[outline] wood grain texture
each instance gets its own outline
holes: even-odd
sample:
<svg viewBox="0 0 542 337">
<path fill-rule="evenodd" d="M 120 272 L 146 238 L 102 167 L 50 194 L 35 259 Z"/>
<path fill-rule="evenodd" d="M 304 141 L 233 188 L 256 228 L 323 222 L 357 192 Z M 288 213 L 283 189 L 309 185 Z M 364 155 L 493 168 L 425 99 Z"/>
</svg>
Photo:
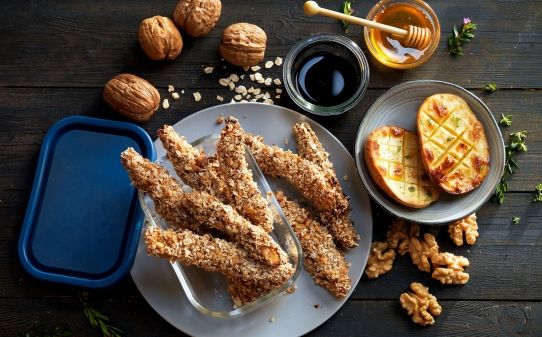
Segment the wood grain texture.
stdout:
<svg viewBox="0 0 542 337">
<path fill-rule="evenodd" d="M 133 72 L 158 85 L 164 86 L 176 82 L 182 87 L 203 86 L 209 83 L 199 76 L 203 65 L 220 65 L 217 49 L 221 32 L 229 24 L 246 20 L 250 14 L 250 21 L 261 26 L 268 34 L 267 58 L 284 57 L 293 43 L 314 32 L 332 32 L 342 34 L 340 26 L 336 21 L 323 18 L 307 18 L 301 11 L 302 1 L 279 1 L 261 2 L 236 0 L 224 1 L 221 19 L 208 36 L 196 39 L 186 38 L 182 55 L 175 62 L 157 63 L 148 61 L 138 46 L 136 35 L 138 25 L 144 18 L 156 15 L 172 16 L 174 2 L 116 1 L 113 7 L 109 1 L 93 1 L 92 5 L 78 2 L 33 0 L 25 2 L 12 0 L 3 2 L 0 19 L 2 23 L 1 38 L 6 48 L 0 49 L 0 86 L 102 87 L 107 80 L 119 72 Z M 373 63 L 371 87 L 389 87 L 401 81 L 430 78 L 450 81 L 471 88 L 480 88 L 489 82 L 496 82 L 501 88 L 541 88 L 542 68 L 540 58 L 528 56 L 542 53 L 542 15 L 539 1 L 520 1 L 480 2 L 473 6 L 469 0 L 453 1 L 435 1 L 430 4 L 438 14 L 442 31 L 439 47 L 432 60 L 415 71 L 389 71 Z M 465 57 L 456 58 L 447 55 L 446 39 L 454 24 L 460 25 L 464 16 L 470 16 L 479 26 L 475 40 L 465 48 Z M 359 44 L 367 52 L 360 27 L 351 27 L 347 35 Z M 371 1 L 354 3 L 354 8 L 361 17 L 366 15 L 372 5 Z M 337 2 L 321 1 L 322 6 L 335 8 L 339 6 Z"/>
<path fill-rule="evenodd" d="M 4 0 L 0 5 L 0 188 L 0 336 L 14 336 L 41 321 L 50 327 L 66 322 L 77 336 L 96 336 L 100 333 L 90 328 L 77 297 L 78 289 L 39 281 L 29 276 L 20 265 L 17 254 L 17 241 L 32 183 L 40 146 L 47 131 L 55 122 L 67 116 L 82 115 L 125 121 L 101 102 L 103 83 L 119 72 L 133 72 L 157 86 L 163 98 L 168 97 L 167 86 L 171 84 L 185 93 L 166 110 L 160 109 L 150 121 L 142 126 L 153 138 L 157 129 L 164 124 L 172 124 L 201 109 L 219 104 L 215 96 L 220 95 L 229 101 L 234 93 L 218 85 L 218 79 L 244 70 L 221 61 L 217 49 L 222 30 L 231 23 L 243 21 L 259 24 L 268 34 L 266 60 L 285 56 L 295 42 L 315 32 L 343 33 L 337 21 L 317 17 L 307 18 L 301 11 L 303 0 L 265 1 L 223 0 L 222 17 L 209 35 L 198 39 L 184 37 L 185 48 L 177 61 L 160 63 L 148 61 L 138 45 L 136 35 L 139 23 L 145 18 L 156 15 L 171 16 L 176 1 L 107 0 L 87 1 Z M 442 32 L 438 49 L 430 61 L 416 70 L 398 71 L 383 68 L 368 56 L 371 66 L 370 88 L 361 103 L 351 111 L 336 118 L 312 117 L 329 130 L 352 152 L 359 123 L 370 105 L 390 87 L 410 80 L 433 79 L 448 81 L 468 88 L 485 102 L 498 120 L 501 114 L 513 114 L 513 127 L 501 129 L 506 140 L 508 133 L 527 130 L 529 151 L 518 156 L 520 170 L 511 178 L 504 205 L 487 203 L 477 212 L 480 236 L 473 247 L 454 247 L 443 226 L 423 228 L 435 234 L 442 250 L 469 257 L 470 282 L 463 286 L 443 286 L 415 268 L 407 256 L 398 257 L 391 272 L 373 281 L 363 277 L 351 298 L 339 312 L 309 336 L 441 336 L 542 336 L 542 207 L 531 202 L 534 186 L 542 181 L 542 83 L 542 1 L 437 1 L 429 2 L 439 17 Z M 183 336 L 150 308 L 128 276 L 113 288 L 91 292 L 91 302 L 129 336 Z M 413 281 L 425 283 L 439 299 L 444 311 L 432 328 L 420 328 L 412 323 L 400 306 L 398 299 Z M 445 41 L 454 24 L 459 26 L 467 15 L 478 25 L 476 39 L 465 47 L 465 57 L 449 56 Z M 391 217 L 373 203 L 374 239 L 382 241 Z M 368 55 L 360 27 L 351 27 L 346 35 L 360 45 Z M 356 1 L 352 7 L 362 18 L 374 4 L 370 1 Z M 264 77 L 282 78 L 282 68 L 261 69 Z M 298 110 L 283 91 L 277 104 Z M 489 82 L 497 83 L 498 91 L 489 95 L 481 90 Z M 338 9 L 341 1 L 318 1 L 322 7 Z M 203 66 L 215 66 L 213 74 L 203 75 Z M 202 93 L 202 101 L 195 104 L 192 95 L 195 91 Z M 522 217 L 519 224 L 512 224 L 512 216 Z"/>
</svg>

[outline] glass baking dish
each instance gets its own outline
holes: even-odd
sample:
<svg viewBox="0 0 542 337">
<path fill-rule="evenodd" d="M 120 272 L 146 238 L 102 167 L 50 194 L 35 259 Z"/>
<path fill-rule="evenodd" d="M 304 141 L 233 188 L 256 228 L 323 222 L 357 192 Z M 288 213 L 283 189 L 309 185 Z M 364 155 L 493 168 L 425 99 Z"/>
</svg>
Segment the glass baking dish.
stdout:
<svg viewBox="0 0 542 337">
<path fill-rule="evenodd" d="M 172 267 L 190 303 L 198 310 L 203 313 L 214 317 L 223 318 L 239 317 L 259 308 L 283 294 L 292 286 L 299 275 L 302 265 L 302 249 L 294 232 L 276 200 L 270 187 L 248 148 L 246 154 L 248 164 L 253 174 L 254 180 L 257 184 L 263 196 L 267 196 L 268 205 L 275 215 L 274 220 L 274 229 L 270 234 L 287 254 L 290 262 L 294 268 L 294 273 L 282 286 L 273 290 L 261 298 L 237 308 L 233 308 L 233 303 L 227 290 L 226 278 L 220 273 L 210 272 L 191 266 L 184 266 L 176 261 L 171 261 Z M 170 228 L 169 224 L 156 213 L 152 199 L 145 193 L 139 191 L 139 200 L 146 217 L 148 226 L 156 226 L 163 229 Z M 216 145 L 219 138 L 216 134 L 199 139 L 191 144 L 194 146 L 203 149 L 207 155 L 213 155 L 216 151 Z M 168 170 L 170 174 L 183 184 L 182 180 L 177 176 L 170 161 L 165 156 L 155 161 Z M 183 189 L 190 191 L 190 187 L 183 185 Z"/>
</svg>

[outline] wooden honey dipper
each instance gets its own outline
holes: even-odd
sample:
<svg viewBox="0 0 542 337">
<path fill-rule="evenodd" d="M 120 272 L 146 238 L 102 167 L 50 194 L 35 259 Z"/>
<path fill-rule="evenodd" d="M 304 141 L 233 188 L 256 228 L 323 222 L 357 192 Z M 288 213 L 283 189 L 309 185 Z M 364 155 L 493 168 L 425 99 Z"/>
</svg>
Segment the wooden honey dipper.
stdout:
<svg viewBox="0 0 542 337">
<path fill-rule="evenodd" d="M 407 30 L 379 23 L 375 21 L 368 20 L 334 11 L 320 7 L 315 1 L 306 1 L 303 7 L 304 13 L 309 16 L 321 15 L 354 24 L 369 27 L 389 33 L 399 37 L 405 47 L 413 47 L 419 49 L 423 49 L 430 44 L 432 37 L 431 31 L 427 28 L 425 28 L 409 25 Z"/>
</svg>

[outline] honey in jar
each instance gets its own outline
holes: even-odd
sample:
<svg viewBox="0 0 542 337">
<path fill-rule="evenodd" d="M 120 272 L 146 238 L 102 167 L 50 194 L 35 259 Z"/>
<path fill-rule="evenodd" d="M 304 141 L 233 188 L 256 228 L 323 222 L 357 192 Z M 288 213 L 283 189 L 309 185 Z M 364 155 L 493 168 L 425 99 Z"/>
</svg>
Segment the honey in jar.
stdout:
<svg viewBox="0 0 542 337">
<path fill-rule="evenodd" d="M 431 31 L 432 39 L 428 46 L 422 49 L 403 45 L 401 41 L 401 37 L 375 29 L 365 28 L 365 39 L 369 50 L 378 61 L 393 68 L 398 68 L 402 69 L 409 68 L 422 64 L 428 59 L 437 47 L 440 36 L 440 27 L 437 19 L 434 13 L 428 5 L 421 1 L 381 1 L 372 9 L 367 18 L 384 24 L 400 28 L 407 30 L 409 25 L 416 26 L 422 28 L 427 28 Z"/>
</svg>

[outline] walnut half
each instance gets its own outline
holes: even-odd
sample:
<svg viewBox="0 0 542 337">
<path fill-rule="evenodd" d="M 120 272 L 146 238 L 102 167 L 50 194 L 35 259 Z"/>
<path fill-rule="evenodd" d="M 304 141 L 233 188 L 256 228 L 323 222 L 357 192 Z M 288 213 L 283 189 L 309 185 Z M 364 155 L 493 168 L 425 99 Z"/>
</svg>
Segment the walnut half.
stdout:
<svg viewBox="0 0 542 337">
<path fill-rule="evenodd" d="M 420 238 L 412 237 L 410 240 L 409 252 L 411 256 L 412 262 L 417 266 L 419 270 L 424 271 L 430 273 L 431 271 L 431 263 L 430 263 L 432 256 L 437 255 L 439 251 L 439 247 L 434 236 L 428 233 L 424 233 L 423 240 L 418 239 Z"/>
<path fill-rule="evenodd" d="M 419 283 L 414 282 L 409 286 L 413 293 L 406 292 L 400 295 L 400 302 L 402 306 L 412 318 L 415 323 L 425 326 L 434 324 L 434 317 L 438 316 L 442 313 L 442 308 L 438 303 L 436 297 L 432 295 L 428 292 L 428 288 Z"/>
<path fill-rule="evenodd" d="M 371 245 L 370 255 L 368 259 L 366 268 L 364 273 L 370 278 L 378 278 L 379 276 L 388 272 L 392 269 L 393 262 L 395 258 L 396 254 L 395 250 L 391 249 L 387 242 L 373 242 Z"/>
<path fill-rule="evenodd" d="M 463 219 L 453 222 L 448 225 L 448 232 L 450 236 L 454 243 L 458 246 L 462 246 L 464 242 L 463 236 L 465 236 L 465 242 L 470 245 L 473 245 L 479 235 L 478 231 L 477 218 L 475 213 Z"/>
</svg>

